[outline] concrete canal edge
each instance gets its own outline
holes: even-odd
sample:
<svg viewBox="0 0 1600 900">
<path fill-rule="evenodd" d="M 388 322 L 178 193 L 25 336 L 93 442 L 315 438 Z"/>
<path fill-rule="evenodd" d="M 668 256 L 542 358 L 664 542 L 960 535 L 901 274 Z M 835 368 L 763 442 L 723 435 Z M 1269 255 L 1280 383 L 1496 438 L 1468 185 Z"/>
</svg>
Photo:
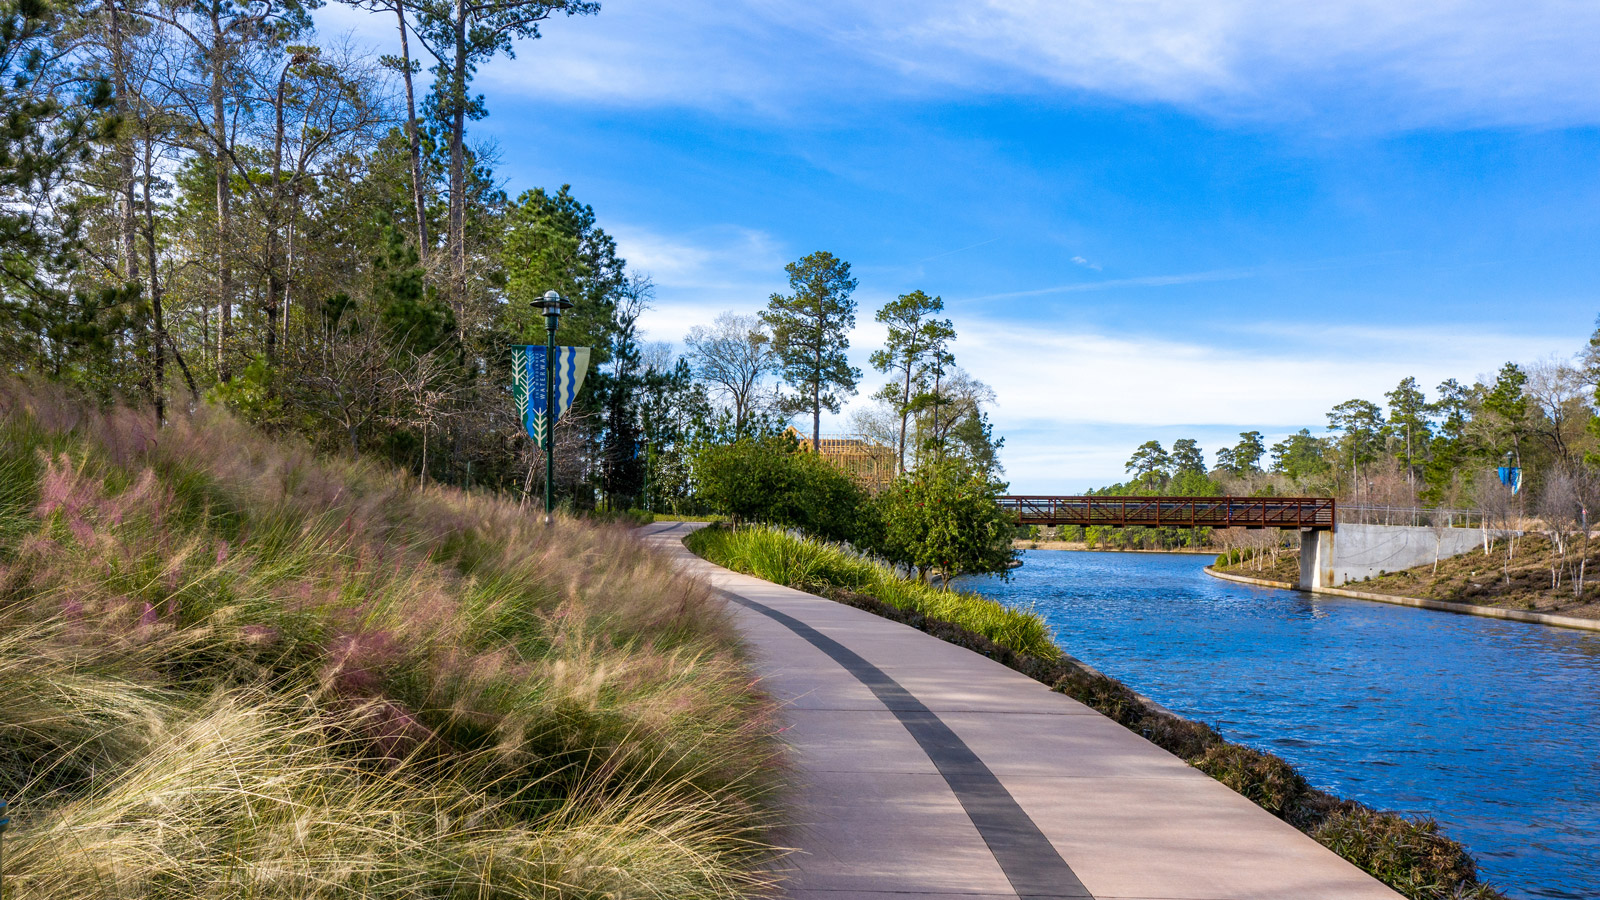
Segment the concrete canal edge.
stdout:
<svg viewBox="0 0 1600 900">
<path fill-rule="evenodd" d="M 1453 602 L 1349 590 L 1338 588 L 1318 588 L 1309 592 L 1397 605 L 1421 608 L 1452 613 L 1500 619 L 1573 629 L 1600 632 L 1600 620 L 1596 620 Z M 1260 579 L 1220 572 L 1208 565 L 1204 570 L 1209 575 L 1224 580 L 1285 590 L 1300 590 L 1295 585 L 1285 582 Z"/>
</svg>

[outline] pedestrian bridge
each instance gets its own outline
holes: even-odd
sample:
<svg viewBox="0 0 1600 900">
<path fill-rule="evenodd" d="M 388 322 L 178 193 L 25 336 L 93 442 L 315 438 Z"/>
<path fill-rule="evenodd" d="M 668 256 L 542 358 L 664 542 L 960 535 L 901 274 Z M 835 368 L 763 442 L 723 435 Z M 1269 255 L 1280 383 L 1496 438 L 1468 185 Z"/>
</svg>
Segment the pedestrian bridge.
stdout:
<svg viewBox="0 0 1600 900">
<path fill-rule="evenodd" d="M 1060 526 L 1064 525 L 1118 527 L 1138 526 L 1157 527 L 1266 528 L 1327 531 L 1336 529 L 1336 501 L 1331 498 L 1257 497 L 1138 497 L 1013 495 L 997 498 L 1001 508 L 1015 515 L 1020 525 Z"/>
</svg>

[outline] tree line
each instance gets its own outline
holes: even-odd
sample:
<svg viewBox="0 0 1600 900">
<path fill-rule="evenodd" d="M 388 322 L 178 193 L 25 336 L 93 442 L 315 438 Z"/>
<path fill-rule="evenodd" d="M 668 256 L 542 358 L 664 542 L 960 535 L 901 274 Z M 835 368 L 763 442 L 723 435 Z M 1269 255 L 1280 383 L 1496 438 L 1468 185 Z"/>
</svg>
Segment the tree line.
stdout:
<svg viewBox="0 0 1600 900">
<path fill-rule="evenodd" d="M 710 450 L 747 441 L 792 455 L 801 436 L 817 446 L 824 412 L 838 413 L 863 379 L 848 357 L 857 283 L 847 262 L 821 251 L 788 265 L 788 288 L 748 314 L 729 312 L 686 336 L 683 351 L 644 338 L 639 324 L 655 293 L 649 275 L 630 267 L 592 209 L 565 186 L 507 194 L 491 147 L 474 141 L 472 127 L 490 113 L 472 82 L 478 67 L 537 38 L 550 20 L 598 13 L 595 2 L 508 0 L 347 0 L 394 26 L 400 53 L 378 56 L 316 33 L 309 0 L 0 0 L 0 362 L 8 372 L 67 381 L 93 397 L 145 407 L 156 422 L 199 402 L 221 402 L 261 427 L 303 435 L 325 451 L 377 455 L 429 482 L 528 492 L 538 456 L 511 403 L 513 346 L 544 341 L 543 323 L 529 302 L 554 288 L 575 304 L 561 319 L 557 342 L 592 347 L 593 369 L 573 409 L 556 429 L 558 498 L 569 507 L 701 512 L 712 507 Z M 947 470 L 998 486 L 998 446 L 984 410 L 993 393 L 955 365 L 953 328 L 938 297 L 914 290 L 876 312 L 889 338 L 870 360 L 890 381 L 851 428 L 892 449 L 897 475 Z"/>
<path fill-rule="evenodd" d="M 1005 489 L 997 453 L 1003 441 L 994 436 L 985 407 L 993 392 L 957 366 L 953 347 L 957 334 L 940 298 L 917 289 L 886 303 L 874 317 L 888 328 L 885 344 L 870 355 L 871 366 L 889 377 L 867 407 L 856 412 L 850 423 L 861 451 L 891 454 L 894 480 L 875 494 L 817 452 L 799 452 L 803 435 L 784 426 L 794 416 L 809 425 L 808 448 L 823 449 L 822 412 L 840 413 L 845 398 L 857 392 L 863 374 L 849 363 L 849 335 L 855 324 L 857 283 L 846 261 L 820 250 L 786 266 L 790 292 L 772 294 L 765 308 L 753 314 L 723 313 L 711 326 L 695 328 L 685 340 L 690 371 L 714 403 L 715 425 L 681 447 L 683 480 L 668 502 L 704 506 L 734 519 L 794 527 L 816 537 L 849 543 L 930 578 L 1004 570 L 1011 561 L 1011 527 L 994 501 Z"/>
<path fill-rule="evenodd" d="M 1486 493 L 1506 488 L 1497 471 L 1503 466 L 1521 470 L 1520 500 L 1532 514 L 1548 484 L 1600 466 L 1600 331 L 1599 327 L 1586 346 L 1569 360 L 1549 359 L 1530 364 L 1506 363 L 1495 373 L 1465 385 L 1452 377 L 1436 387 L 1431 399 L 1412 376 L 1404 379 L 1378 402 L 1358 397 L 1336 405 L 1328 412 L 1322 434 L 1305 427 L 1268 446 L 1260 431 L 1242 432 L 1236 445 L 1218 449 L 1210 466 L 1194 439 L 1177 440 L 1170 451 L 1152 439 L 1136 449 L 1124 466 L 1132 479 L 1112 489 L 1167 493 L 1306 494 L 1334 496 L 1351 505 L 1409 507 L 1470 506 Z"/>
<path fill-rule="evenodd" d="M 1558 585 L 1568 578 L 1581 590 L 1592 518 L 1600 502 L 1600 327 L 1571 357 L 1507 364 L 1467 384 L 1452 377 L 1427 393 L 1412 376 L 1403 379 L 1379 401 L 1355 397 L 1329 410 L 1323 429 L 1302 428 L 1269 445 L 1260 431 L 1242 432 L 1236 445 L 1217 449 L 1211 465 L 1194 439 L 1180 439 L 1169 450 L 1153 439 L 1139 446 L 1124 465 L 1130 480 L 1101 490 L 1113 494 L 1218 495 L 1311 495 L 1336 497 L 1352 517 L 1384 522 L 1391 508 L 1441 510 L 1440 514 L 1408 517 L 1403 524 L 1460 524 L 1459 509 L 1506 529 L 1542 532 L 1555 550 L 1551 580 Z M 1506 540 L 1507 576 L 1516 541 Z M 1507 484 L 1500 470 L 1516 469 L 1519 478 Z"/>
</svg>

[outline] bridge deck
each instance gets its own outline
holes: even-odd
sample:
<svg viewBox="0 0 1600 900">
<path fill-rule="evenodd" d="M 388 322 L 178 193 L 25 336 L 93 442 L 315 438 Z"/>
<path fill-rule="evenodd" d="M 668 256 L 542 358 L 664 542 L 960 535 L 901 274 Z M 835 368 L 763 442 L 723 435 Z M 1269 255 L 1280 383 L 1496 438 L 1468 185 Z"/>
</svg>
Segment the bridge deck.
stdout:
<svg viewBox="0 0 1600 900">
<path fill-rule="evenodd" d="M 1123 527 L 1130 526 L 1167 527 L 1227 527 L 1329 530 L 1335 529 L 1336 505 L 1332 498 L 1244 497 L 1136 497 L 1074 496 L 1005 496 L 997 499 L 1002 508 L 1016 515 L 1020 524 L 1048 526 L 1070 525 Z"/>
</svg>

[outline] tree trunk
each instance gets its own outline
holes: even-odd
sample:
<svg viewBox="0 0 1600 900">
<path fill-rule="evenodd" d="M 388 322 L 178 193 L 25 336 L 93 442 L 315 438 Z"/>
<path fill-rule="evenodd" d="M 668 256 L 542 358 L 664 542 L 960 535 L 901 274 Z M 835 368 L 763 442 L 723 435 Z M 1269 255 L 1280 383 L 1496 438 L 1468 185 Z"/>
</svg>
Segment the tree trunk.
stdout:
<svg viewBox="0 0 1600 900">
<path fill-rule="evenodd" d="M 232 331 L 232 306 L 233 280 L 229 255 L 231 239 L 231 183 L 229 163 L 225 153 L 228 138 L 225 93 L 225 43 L 221 18 L 222 6 L 215 1 L 210 8 L 213 37 L 210 65 L 210 97 L 212 109 L 212 136 L 214 143 L 210 154 L 215 164 L 216 242 L 217 254 L 216 261 L 219 320 L 216 363 L 220 380 L 226 381 L 230 376 L 227 358 Z"/>
<path fill-rule="evenodd" d="M 908 352 L 904 372 L 904 381 L 902 399 L 900 410 L 900 423 L 898 443 L 898 474 L 905 474 L 905 454 L 907 423 L 909 412 L 909 402 L 913 362 Z"/>
<path fill-rule="evenodd" d="M 813 397 L 813 452 L 820 455 L 821 451 L 820 442 L 820 395 L 822 384 L 821 360 L 822 352 L 822 339 L 821 311 L 819 307 L 819 323 L 814 364 L 812 389 Z"/>
<path fill-rule="evenodd" d="M 459 322 L 465 326 L 462 306 L 466 291 L 465 213 L 466 187 L 464 135 L 466 117 L 467 13 L 465 0 L 454 0 L 454 59 L 451 75 L 449 138 L 450 170 L 449 243 L 452 296 Z"/>
<path fill-rule="evenodd" d="M 120 226 L 122 277 L 126 283 L 133 284 L 140 280 L 138 257 L 137 232 L 137 208 L 135 200 L 135 142 L 130 139 L 118 142 L 118 188 L 121 207 Z M 112 77 L 116 95 L 116 110 L 125 122 L 132 118 L 129 107 L 128 63 L 121 11 L 115 0 L 107 0 Z"/>
<path fill-rule="evenodd" d="M 265 354 L 269 366 L 275 365 L 277 356 L 278 320 L 285 283 L 280 252 L 281 211 L 283 207 L 282 176 L 283 151 L 285 140 L 285 122 L 283 89 L 288 73 L 287 66 L 280 78 L 275 100 L 274 138 L 270 200 L 267 217 L 265 256 L 268 280 L 265 308 L 267 323 Z"/>
<path fill-rule="evenodd" d="M 147 135 L 144 144 L 143 175 L 143 208 L 146 266 L 148 273 L 148 287 L 152 313 L 152 323 L 155 339 L 153 384 L 155 392 L 155 409 L 158 422 L 164 422 L 165 406 L 165 353 L 169 339 L 164 326 L 163 296 L 158 275 L 157 248 L 152 195 L 154 156 L 152 142 Z M 187 367 L 183 366 L 185 377 L 189 378 L 192 390 L 198 400 L 198 391 L 194 389 Z"/>
<path fill-rule="evenodd" d="M 408 35 L 403 0 L 395 5 L 399 26 L 403 77 L 406 100 L 406 129 L 410 158 L 413 201 L 416 224 L 419 259 L 425 272 L 427 267 L 430 244 L 428 237 L 426 214 L 426 192 L 422 174 L 420 139 L 416 115 L 412 66 L 409 54 Z"/>
</svg>

